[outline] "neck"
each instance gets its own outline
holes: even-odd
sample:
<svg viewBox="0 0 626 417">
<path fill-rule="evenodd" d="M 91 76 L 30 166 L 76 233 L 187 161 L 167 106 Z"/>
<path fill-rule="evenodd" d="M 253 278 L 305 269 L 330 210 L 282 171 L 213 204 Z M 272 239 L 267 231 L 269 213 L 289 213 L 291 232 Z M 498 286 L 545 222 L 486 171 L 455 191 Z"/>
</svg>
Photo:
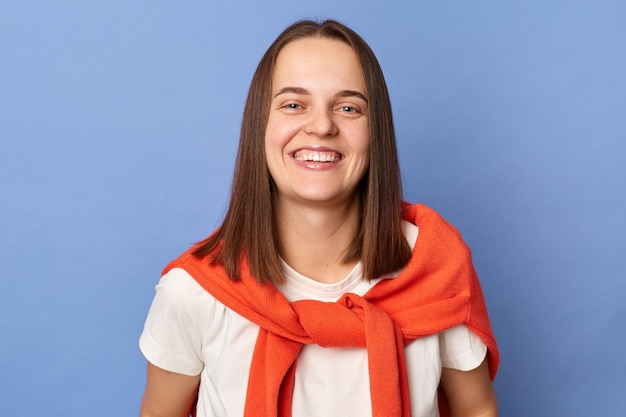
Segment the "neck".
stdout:
<svg viewBox="0 0 626 417">
<path fill-rule="evenodd" d="M 286 203 L 277 198 L 274 202 L 275 219 L 280 242 L 280 253 L 282 258 L 296 271 L 305 276 L 317 281 L 327 283 L 337 282 L 344 278 L 352 269 L 357 262 L 344 262 L 345 255 L 356 236 L 359 228 L 359 199 L 357 194 L 349 203 L 335 207 L 313 207 L 301 205 L 292 202 Z"/>
</svg>

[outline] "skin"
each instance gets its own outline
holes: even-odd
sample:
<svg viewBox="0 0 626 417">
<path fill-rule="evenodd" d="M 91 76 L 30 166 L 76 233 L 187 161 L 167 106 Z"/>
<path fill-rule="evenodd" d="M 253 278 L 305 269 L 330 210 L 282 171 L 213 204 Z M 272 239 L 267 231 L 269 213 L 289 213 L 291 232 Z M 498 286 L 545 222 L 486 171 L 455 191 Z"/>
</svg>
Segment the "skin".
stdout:
<svg viewBox="0 0 626 417">
<path fill-rule="evenodd" d="M 140 409 L 140 417 L 188 417 L 193 406 L 197 394 L 200 381 L 200 375 L 194 376 L 189 376 L 167 371 L 157 367 L 148 362 L 147 373 L 147 381 L 145 390 Z"/>
<path fill-rule="evenodd" d="M 277 189 L 273 202 L 283 258 L 290 266 L 306 276 L 321 282 L 335 282 L 342 279 L 354 266 L 342 262 L 342 258 L 358 229 L 359 205 L 356 188 L 369 166 L 369 125 L 364 78 L 356 55 L 346 43 L 327 39 L 307 38 L 289 43 L 279 54 L 272 80 L 272 98 L 266 133 L 265 148 L 268 167 Z M 333 162 L 302 161 L 297 159 L 317 155 L 333 156 Z"/>
<path fill-rule="evenodd" d="M 442 368 L 441 384 L 448 400 L 452 417 L 497 417 L 498 413 L 495 393 L 490 379 L 488 364 L 486 358 L 479 367 L 469 371 L 462 371 L 446 368 Z"/>
<path fill-rule="evenodd" d="M 293 268 L 302 274 L 320 282 L 338 282 L 355 266 L 342 261 L 344 253 L 358 230 L 359 201 L 356 189 L 369 164 L 369 135 L 367 99 L 362 71 L 356 55 L 348 45 L 335 40 L 307 38 L 290 43 L 279 53 L 272 81 L 272 97 L 265 141 L 265 150 L 268 167 L 278 190 L 273 201 L 281 247 L 281 256 Z M 497 417 L 496 401 L 486 361 L 472 371 L 461 371 L 443 368 L 440 381 L 450 404 L 452 417 Z M 140 411 L 140 417 L 187 417 L 196 397 L 200 378 L 168 372 L 149 363 L 146 388 Z M 331 162 L 306 161 L 298 160 L 313 155 L 329 157 Z"/>
<path fill-rule="evenodd" d="M 286 203 L 325 209 L 343 206 L 355 197 L 355 189 L 369 165 L 369 133 L 365 84 L 357 57 L 350 47 L 342 42 L 326 39 L 308 38 L 292 42 L 284 47 L 278 56 L 272 82 L 272 97 L 266 132 L 265 147 L 267 165 L 278 190 L 277 199 Z M 340 157 L 340 161 L 323 163 L 298 161 L 297 156 L 315 155 L 318 151 Z"/>
</svg>

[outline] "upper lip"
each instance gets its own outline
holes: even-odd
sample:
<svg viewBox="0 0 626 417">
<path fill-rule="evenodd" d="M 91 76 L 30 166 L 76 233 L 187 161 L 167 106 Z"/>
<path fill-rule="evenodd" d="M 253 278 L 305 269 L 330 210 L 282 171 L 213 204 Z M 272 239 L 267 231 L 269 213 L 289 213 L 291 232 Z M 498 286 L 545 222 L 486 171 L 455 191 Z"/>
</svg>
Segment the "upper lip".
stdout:
<svg viewBox="0 0 626 417">
<path fill-rule="evenodd" d="M 292 156 L 298 152 L 302 151 L 321 152 L 333 152 L 343 156 L 343 154 L 335 149 L 329 147 L 323 146 L 310 145 L 306 146 L 300 147 L 290 152 Z"/>
</svg>

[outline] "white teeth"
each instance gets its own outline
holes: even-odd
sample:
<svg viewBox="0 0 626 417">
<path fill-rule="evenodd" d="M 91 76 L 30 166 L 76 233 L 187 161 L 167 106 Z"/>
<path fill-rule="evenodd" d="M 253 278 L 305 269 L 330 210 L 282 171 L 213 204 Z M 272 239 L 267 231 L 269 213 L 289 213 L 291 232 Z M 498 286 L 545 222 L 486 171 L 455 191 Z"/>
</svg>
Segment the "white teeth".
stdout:
<svg viewBox="0 0 626 417">
<path fill-rule="evenodd" d="M 294 158 L 299 161 L 327 162 L 336 162 L 340 160 L 341 156 L 334 152 L 323 152 L 303 151 L 299 151 L 294 154 Z"/>
</svg>

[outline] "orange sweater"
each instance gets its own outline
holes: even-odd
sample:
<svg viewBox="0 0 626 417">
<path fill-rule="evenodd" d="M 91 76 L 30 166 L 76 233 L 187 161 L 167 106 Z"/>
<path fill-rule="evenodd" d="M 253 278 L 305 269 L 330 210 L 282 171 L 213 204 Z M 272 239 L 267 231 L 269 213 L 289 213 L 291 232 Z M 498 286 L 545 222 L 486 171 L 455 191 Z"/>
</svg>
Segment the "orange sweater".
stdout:
<svg viewBox="0 0 626 417">
<path fill-rule="evenodd" d="M 471 261 L 471 254 L 458 232 L 435 212 L 425 206 L 405 204 L 403 218 L 419 226 L 419 234 L 410 262 L 397 278 L 382 280 L 362 297 L 349 293 L 334 303 L 306 300 L 289 303 L 274 286 L 257 284 L 244 262 L 240 282 L 231 282 L 222 267 L 209 265 L 208 260 L 199 260 L 191 254 L 192 248 L 167 266 L 164 273 L 173 268 L 183 268 L 204 288 L 226 306 L 260 326 L 249 375 L 245 412 L 245 417 L 290 417 L 296 359 L 303 345 L 313 343 L 326 347 L 367 347 L 373 417 L 409 417 L 411 413 L 403 346 L 420 337 L 437 333 L 463 323 L 481 338 L 487 346 L 491 377 L 495 376 L 499 362 L 499 356 L 479 282 Z M 439 404 L 444 416 L 447 408 L 444 400 Z"/>
</svg>

